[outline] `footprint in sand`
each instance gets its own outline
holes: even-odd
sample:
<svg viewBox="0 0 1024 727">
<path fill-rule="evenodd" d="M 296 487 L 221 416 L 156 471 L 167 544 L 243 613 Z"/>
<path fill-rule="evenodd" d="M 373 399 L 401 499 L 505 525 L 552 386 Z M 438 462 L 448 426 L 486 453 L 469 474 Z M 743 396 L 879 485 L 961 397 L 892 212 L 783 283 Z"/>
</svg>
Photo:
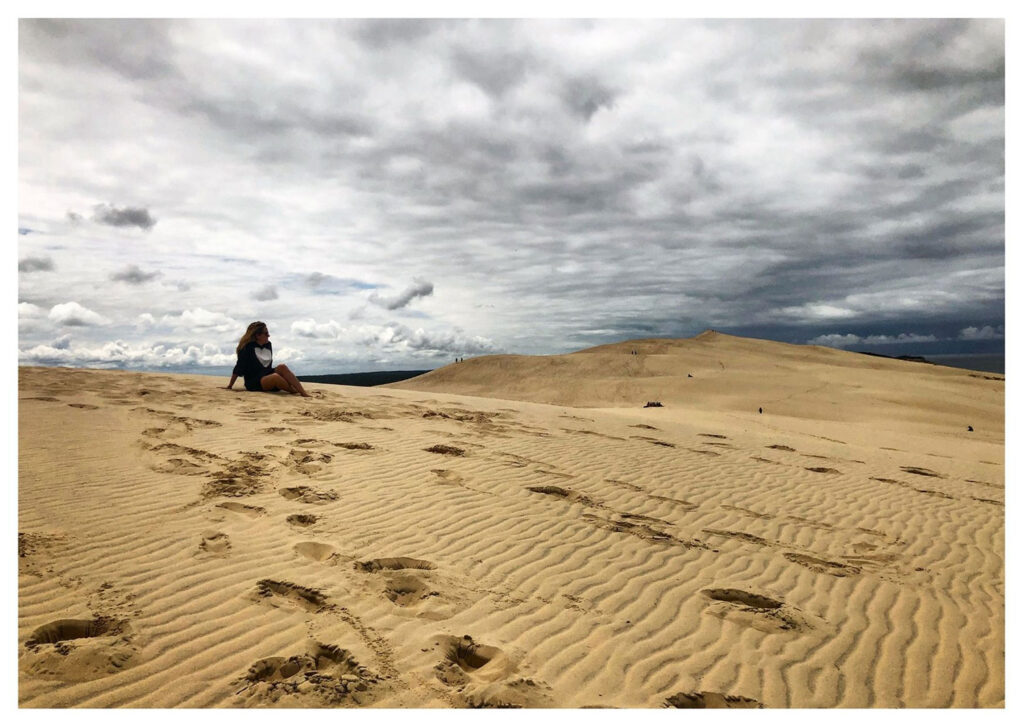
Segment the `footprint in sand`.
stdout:
<svg viewBox="0 0 1024 727">
<path fill-rule="evenodd" d="M 820 559 L 809 555 L 789 552 L 783 553 L 783 555 L 787 560 L 805 567 L 815 572 L 822 573 L 837 577 L 842 577 L 859 574 L 861 570 L 859 567 L 843 563 Z"/>
<path fill-rule="evenodd" d="M 323 469 L 322 465 L 317 463 L 328 463 L 332 461 L 333 457 L 329 454 L 316 452 L 309 450 L 300 450 L 292 449 L 289 453 L 286 459 L 286 464 L 291 470 L 304 475 L 315 475 Z"/>
<path fill-rule="evenodd" d="M 275 426 L 266 428 L 260 430 L 260 432 L 270 434 L 276 434 L 295 433 L 298 431 L 292 428 Z"/>
<path fill-rule="evenodd" d="M 287 516 L 286 521 L 289 525 L 296 527 L 308 527 L 314 525 L 319 519 L 316 515 L 308 514 L 294 514 Z"/>
<path fill-rule="evenodd" d="M 597 503 L 589 497 L 580 494 L 572 490 L 556 486 L 549 485 L 547 486 L 541 486 L 527 487 L 528 490 L 535 493 L 546 495 L 573 502 L 577 502 L 585 506 L 597 507 Z"/>
<path fill-rule="evenodd" d="M 554 706 L 551 694 L 551 688 L 544 682 L 531 678 L 519 678 L 500 683 L 489 684 L 462 694 L 462 703 L 468 708 L 517 708 L 549 708 Z"/>
<path fill-rule="evenodd" d="M 216 504 L 216 507 L 240 514 L 250 518 L 256 518 L 266 515 L 267 512 L 265 508 L 257 506 L 245 505 L 240 503 L 228 502 Z"/>
<path fill-rule="evenodd" d="M 438 591 L 434 589 L 417 576 L 409 574 L 402 574 L 389 578 L 385 587 L 384 594 L 391 602 L 402 607 L 408 607 L 419 605 L 423 600 L 441 595 Z"/>
<path fill-rule="evenodd" d="M 760 546 L 766 547 L 772 545 L 769 541 L 759 536 L 740 531 L 730 531 L 706 528 L 702 531 L 707 534 L 726 538 L 739 540 Z"/>
<path fill-rule="evenodd" d="M 440 636 L 435 639 L 434 644 L 442 649 L 442 660 L 433 668 L 436 678 L 449 686 L 462 687 L 473 681 L 480 682 L 496 682 L 509 676 L 513 670 L 513 665 L 504 651 L 496 647 L 476 643 L 471 636 L 467 635 L 460 638 L 449 636 Z"/>
<path fill-rule="evenodd" d="M 132 666 L 137 660 L 139 649 L 133 642 L 133 633 L 127 620 L 99 616 L 91 619 L 60 619 L 45 624 L 35 629 L 25 644 L 25 651 L 21 658 L 21 670 L 40 679 L 69 682 L 84 682 L 118 673 Z"/>
<path fill-rule="evenodd" d="M 772 519 L 773 516 L 768 514 L 763 513 L 738 506 L 724 504 L 720 507 L 726 510 L 738 512 L 749 517 L 760 519 Z"/>
<path fill-rule="evenodd" d="M 333 490 L 318 490 L 305 486 L 298 486 L 296 487 L 283 488 L 279 490 L 279 494 L 286 499 L 311 504 L 320 504 L 337 500 L 339 496 L 337 492 Z"/>
<path fill-rule="evenodd" d="M 47 551 L 54 545 L 64 540 L 64 536 L 39 533 L 25 532 L 18 532 L 18 554 L 19 558 L 27 558 Z"/>
<path fill-rule="evenodd" d="M 226 534 L 219 532 L 211 532 L 202 534 L 196 557 L 223 557 L 227 555 L 231 549 L 231 545 L 230 540 Z"/>
<path fill-rule="evenodd" d="M 212 473 L 209 480 L 203 485 L 201 495 L 206 499 L 217 497 L 239 497 L 251 495 L 261 492 L 272 472 L 268 465 L 269 456 L 260 452 L 241 452 L 239 459 L 228 462 L 224 469 Z"/>
<path fill-rule="evenodd" d="M 712 615 L 769 633 L 803 630 L 809 626 L 807 620 L 797 615 L 794 610 L 779 600 L 770 597 L 733 588 L 714 588 L 701 590 L 701 594 L 712 603 L 708 610 Z"/>
<path fill-rule="evenodd" d="M 407 557 L 392 557 L 388 558 L 380 558 L 364 561 L 357 561 L 354 565 L 355 569 L 365 572 L 371 573 L 381 571 L 404 570 L 408 569 L 415 570 L 433 570 L 437 567 L 429 561 Z"/>
<path fill-rule="evenodd" d="M 244 694 L 243 702 L 247 706 L 274 704 L 280 706 L 307 707 L 350 705 L 364 706 L 376 701 L 383 694 L 384 683 L 380 676 L 360 664 L 352 653 L 335 645 L 328 645 L 312 642 L 305 653 L 286 657 L 277 656 L 261 659 L 252 665 L 245 676 L 234 683 L 239 687 L 235 695 Z"/>
<path fill-rule="evenodd" d="M 665 699 L 665 707 L 683 709 L 755 708 L 764 708 L 763 704 L 751 698 L 740 696 L 728 695 L 717 692 L 680 692 Z"/>
<path fill-rule="evenodd" d="M 861 542 L 856 542 L 851 545 L 851 549 L 853 552 L 858 554 L 871 553 L 877 550 L 880 546 L 876 544 L 860 541 Z"/>
<path fill-rule="evenodd" d="M 354 563 L 354 569 L 370 574 L 366 588 L 372 591 L 380 587 L 383 596 L 404 611 L 403 615 L 431 621 L 446 620 L 478 600 L 481 594 L 438 571 L 435 565 L 429 561 L 405 557 L 382 558 Z"/>
<path fill-rule="evenodd" d="M 189 476 L 197 476 L 209 474 L 210 470 L 206 467 L 202 465 L 184 458 L 170 458 L 164 462 L 153 465 L 149 468 L 156 472 L 170 474 L 175 474 Z"/>
<path fill-rule="evenodd" d="M 916 492 L 938 498 L 942 499 L 946 499 L 950 500 L 955 499 L 952 495 L 938 491 L 926 489 L 914 488 Z"/>
<path fill-rule="evenodd" d="M 335 565 L 341 556 L 337 554 L 332 546 L 322 543 L 310 541 L 297 543 L 294 547 L 296 553 L 306 558 L 316 562 L 325 563 L 329 565 Z"/>
<path fill-rule="evenodd" d="M 634 521 L 646 523 L 652 525 L 657 525 L 663 527 L 673 527 L 673 523 L 659 518 L 639 514 L 627 513 L 620 513 L 619 518 L 626 521 Z"/>
<path fill-rule="evenodd" d="M 306 587 L 290 582 L 285 582 L 268 579 L 263 579 L 257 582 L 256 591 L 257 601 L 266 602 L 276 607 L 281 605 L 295 607 L 313 613 L 317 613 L 333 609 L 323 592 L 318 589 Z"/>
<path fill-rule="evenodd" d="M 582 517 L 586 521 L 600 528 L 614 532 L 625 533 L 644 540 L 689 548 L 710 549 L 707 545 L 697 540 L 683 540 L 663 531 L 657 530 L 644 523 L 631 522 L 629 519 L 611 520 L 599 517 L 590 513 L 585 513 Z"/>
</svg>

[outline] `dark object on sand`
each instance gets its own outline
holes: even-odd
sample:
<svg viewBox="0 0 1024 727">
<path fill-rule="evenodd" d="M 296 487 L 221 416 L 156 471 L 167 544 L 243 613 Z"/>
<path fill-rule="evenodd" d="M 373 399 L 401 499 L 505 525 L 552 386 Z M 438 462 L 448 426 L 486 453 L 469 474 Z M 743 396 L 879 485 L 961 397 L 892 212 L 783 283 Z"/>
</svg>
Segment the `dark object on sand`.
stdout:
<svg viewBox="0 0 1024 727">
<path fill-rule="evenodd" d="M 693 378 L 693 375 L 688 373 L 687 376 L 689 378 Z"/>
<path fill-rule="evenodd" d="M 659 401 L 648 401 L 644 406 L 644 408 L 657 407 L 661 407 L 664 405 Z"/>
<path fill-rule="evenodd" d="M 408 371 L 387 371 L 329 375 L 304 375 L 298 378 L 302 382 L 330 384 L 352 386 L 376 386 L 401 381 L 430 372 L 430 370 L 410 370 Z"/>
<path fill-rule="evenodd" d="M 967 428 L 967 431 L 972 432 L 974 431 L 972 426 L 969 425 Z"/>
<path fill-rule="evenodd" d="M 709 708 L 713 709 L 728 708 L 763 708 L 764 705 L 753 699 L 747 697 L 730 695 L 714 692 L 696 692 L 688 693 L 680 692 L 665 699 L 664 706 L 669 708 L 688 709 L 700 709 Z"/>
<path fill-rule="evenodd" d="M 899 356 L 891 356 L 865 351 L 859 351 L 855 353 L 877 357 L 893 359 L 905 361 L 929 364 L 934 366 L 934 362 L 920 356 L 903 355 Z"/>
<path fill-rule="evenodd" d="M 446 455 L 459 456 L 465 456 L 465 450 L 455 447 L 447 445 L 435 445 L 424 450 L 425 451 Z"/>
<path fill-rule="evenodd" d="M 763 413 L 763 410 L 760 406 L 758 409 L 758 413 L 760 414 Z"/>
</svg>

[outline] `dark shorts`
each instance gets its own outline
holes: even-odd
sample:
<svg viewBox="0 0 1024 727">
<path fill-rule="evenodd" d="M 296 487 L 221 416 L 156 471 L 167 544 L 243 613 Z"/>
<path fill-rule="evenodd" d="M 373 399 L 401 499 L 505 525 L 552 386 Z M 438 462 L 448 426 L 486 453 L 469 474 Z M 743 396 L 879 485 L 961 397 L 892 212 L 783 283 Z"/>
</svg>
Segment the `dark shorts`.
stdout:
<svg viewBox="0 0 1024 727">
<path fill-rule="evenodd" d="M 245 377 L 244 382 L 246 390 L 251 391 L 263 391 L 261 381 L 264 376 L 275 373 L 274 369 L 267 367 L 260 373 L 258 375 Z"/>
</svg>

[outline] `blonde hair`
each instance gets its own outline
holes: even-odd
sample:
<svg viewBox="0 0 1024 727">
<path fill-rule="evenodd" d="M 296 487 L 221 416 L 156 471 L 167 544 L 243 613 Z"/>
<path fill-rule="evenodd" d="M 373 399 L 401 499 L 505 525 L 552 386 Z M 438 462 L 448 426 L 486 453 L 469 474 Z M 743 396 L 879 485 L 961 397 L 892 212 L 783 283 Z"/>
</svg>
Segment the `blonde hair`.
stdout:
<svg viewBox="0 0 1024 727">
<path fill-rule="evenodd" d="M 267 328 L 266 323 L 259 321 L 250 323 L 245 333 L 240 340 L 236 349 L 236 354 L 241 352 L 241 351 L 249 342 L 253 340 L 259 332 Z"/>
</svg>

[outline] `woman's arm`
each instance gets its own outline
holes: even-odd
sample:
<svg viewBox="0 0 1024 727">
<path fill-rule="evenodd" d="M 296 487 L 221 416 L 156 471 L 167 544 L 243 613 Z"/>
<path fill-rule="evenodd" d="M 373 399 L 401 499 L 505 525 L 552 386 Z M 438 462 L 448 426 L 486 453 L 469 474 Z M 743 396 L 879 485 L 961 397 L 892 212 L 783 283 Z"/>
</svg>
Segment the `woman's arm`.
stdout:
<svg viewBox="0 0 1024 727">
<path fill-rule="evenodd" d="M 239 352 L 237 360 L 232 372 L 229 384 L 225 388 L 231 390 L 235 382 L 240 375 L 244 376 L 246 374 L 245 355 L 246 351 L 251 347 L 248 345 L 240 352 Z"/>
</svg>

